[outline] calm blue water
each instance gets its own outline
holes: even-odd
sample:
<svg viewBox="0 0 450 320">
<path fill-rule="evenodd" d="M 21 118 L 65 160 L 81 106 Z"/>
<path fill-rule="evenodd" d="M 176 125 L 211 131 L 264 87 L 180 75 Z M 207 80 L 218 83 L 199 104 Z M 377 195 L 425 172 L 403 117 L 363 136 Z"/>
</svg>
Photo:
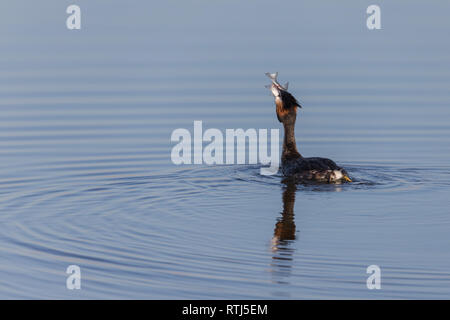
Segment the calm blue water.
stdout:
<svg viewBox="0 0 450 320">
<path fill-rule="evenodd" d="M 450 164 L 450 44 L 448 40 L 450 3 L 410 1 L 380 1 L 382 30 L 368 31 L 365 10 L 373 1 L 280 1 L 170 1 L 153 3 L 141 1 L 40 1 L 2 2 L 0 10 L 0 298 L 117 298 L 182 299 L 423 298 L 450 298 Z M 172 131 L 178 127 L 193 131 L 193 120 L 203 120 L 203 128 L 281 128 L 275 114 L 272 96 L 265 88 L 267 71 L 280 71 L 280 82 L 290 81 L 290 90 L 303 105 L 296 127 L 297 142 L 302 155 L 329 157 L 348 169 L 354 184 L 309 186 L 285 184 L 280 176 L 260 176 L 259 165 L 176 166 L 170 161 Z M 65 26 L 67 5 L 77 3 L 82 9 L 82 30 L 69 32 Z M 82 268 L 81 290 L 66 290 L 66 268 L 74 263 Z M 381 266 L 381 290 L 366 289 L 366 268 L 373 264 Z"/>
</svg>

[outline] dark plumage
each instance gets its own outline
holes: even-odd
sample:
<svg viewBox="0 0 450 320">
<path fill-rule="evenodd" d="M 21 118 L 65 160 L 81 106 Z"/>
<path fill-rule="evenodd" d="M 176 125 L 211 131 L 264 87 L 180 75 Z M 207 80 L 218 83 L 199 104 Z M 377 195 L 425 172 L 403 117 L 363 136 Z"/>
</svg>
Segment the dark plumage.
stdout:
<svg viewBox="0 0 450 320">
<path fill-rule="evenodd" d="M 328 182 L 349 181 L 348 175 L 345 169 L 341 168 L 333 161 L 329 159 L 316 157 L 304 158 L 300 155 L 298 158 L 286 159 L 282 162 L 282 167 L 281 167 L 283 175 L 288 176 L 292 176 L 299 181 L 307 181 L 309 180 L 321 182 Z"/>
<path fill-rule="evenodd" d="M 289 109 L 297 106 L 301 108 L 302 108 L 300 104 L 294 96 L 287 91 L 285 90 L 279 89 L 281 99 L 283 102 L 283 107 L 287 109 Z"/>
</svg>

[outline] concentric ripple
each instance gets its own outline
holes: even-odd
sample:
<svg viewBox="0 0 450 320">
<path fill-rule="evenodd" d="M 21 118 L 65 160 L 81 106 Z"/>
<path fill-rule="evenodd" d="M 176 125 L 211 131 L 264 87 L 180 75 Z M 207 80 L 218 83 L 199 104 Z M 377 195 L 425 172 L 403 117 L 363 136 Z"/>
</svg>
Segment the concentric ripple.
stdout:
<svg viewBox="0 0 450 320">
<path fill-rule="evenodd" d="M 392 229 L 403 222 L 403 206 L 398 207 L 394 216 L 371 212 L 357 212 L 348 204 L 363 196 L 369 208 L 375 206 L 380 196 L 393 193 L 400 199 L 411 192 L 426 193 L 448 185 L 449 168 L 423 169 L 361 164 L 346 167 L 355 183 L 336 185 L 285 185 L 281 176 L 260 176 L 258 166 L 195 166 L 151 174 L 75 175 L 68 171 L 47 181 L 40 179 L 19 181 L 15 179 L 2 181 L 3 227 L 1 253 L 12 262 L 3 266 L 0 286 L 15 297 L 74 298 L 78 297 L 127 298 L 209 298 L 238 297 L 242 298 L 337 297 L 342 289 L 348 297 L 365 293 L 357 279 L 364 277 L 364 258 L 354 259 L 374 235 L 362 235 L 363 226 L 370 221 L 379 226 L 381 220 Z M 382 249 L 371 246 L 377 260 L 385 263 L 392 286 L 391 297 L 403 297 L 406 293 L 400 289 L 404 284 L 413 292 L 419 282 L 417 294 L 442 297 L 446 294 L 442 286 L 450 280 L 450 274 L 434 267 L 428 272 L 427 265 L 410 267 L 403 265 L 410 257 L 385 257 Z M 83 271 L 83 291 L 77 295 L 71 295 L 60 285 L 65 276 L 64 271 L 69 264 L 79 265 Z M 434 215 L 433 225 L 450 225 L 448 216 Z M 351 236 L 338 237 L 328 228 L 347 229 Z M 21 192 L 15 188 L 18 184 L 25 186 Z M 235 287 L 246 288 L 239 295 Z M 361 241 L 360 245 L 353 242 L 355 236 Z M 333 289 L 328 289 L 327 283 L 333 283 Z M 17 281 L 19 274 L 24 274 L 21 281 Z M 380 232 L 390 232 L 383 227 Z"/>
</svg>

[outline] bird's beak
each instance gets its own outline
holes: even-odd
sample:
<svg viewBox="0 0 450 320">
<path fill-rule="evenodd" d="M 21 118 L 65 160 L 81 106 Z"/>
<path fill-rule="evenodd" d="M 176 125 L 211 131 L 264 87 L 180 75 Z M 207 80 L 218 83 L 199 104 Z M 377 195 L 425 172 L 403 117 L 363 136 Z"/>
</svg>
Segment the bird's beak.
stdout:
<svg viewBox="0 0 450 320">
<path fill-rule="evenodd" d="M 344 175 L 343 178 L 346 182 L 352 182 L 352 180 L 346 175 Z"/>
</svg>

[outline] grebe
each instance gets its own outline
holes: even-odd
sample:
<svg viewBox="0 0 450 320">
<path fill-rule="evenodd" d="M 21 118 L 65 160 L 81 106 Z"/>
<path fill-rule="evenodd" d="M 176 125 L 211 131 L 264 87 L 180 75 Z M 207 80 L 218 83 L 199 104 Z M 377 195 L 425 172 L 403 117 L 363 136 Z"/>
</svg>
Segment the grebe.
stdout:
<svg viewBox="0 0 450 320">
<path fill-rule="evenodd" d="M 332 183 L 347 182 L 351 182 L 346 170 L 340 167 L 333 161 L 329 159 L 316 157 L 305 158 L 298 152 L 296 144 L 294 132 L 297 112 L 297 107 L 301 109 L 301 106 L 294 96 L 287 91 L 288 84 L 282 86 L 278 83 L 277 78 L 278 73 L 265 73 L 272 80 L 272 84 L 266 87 L 270 89 L 275 99 L 277 119 L 283 124 L 284 130 L 284 135 L 281 159 L 281 170 L 284 176 L 290 177 L 294 178 L 296 182 L 304 182 L 311 181 Z"/>
</svg>

